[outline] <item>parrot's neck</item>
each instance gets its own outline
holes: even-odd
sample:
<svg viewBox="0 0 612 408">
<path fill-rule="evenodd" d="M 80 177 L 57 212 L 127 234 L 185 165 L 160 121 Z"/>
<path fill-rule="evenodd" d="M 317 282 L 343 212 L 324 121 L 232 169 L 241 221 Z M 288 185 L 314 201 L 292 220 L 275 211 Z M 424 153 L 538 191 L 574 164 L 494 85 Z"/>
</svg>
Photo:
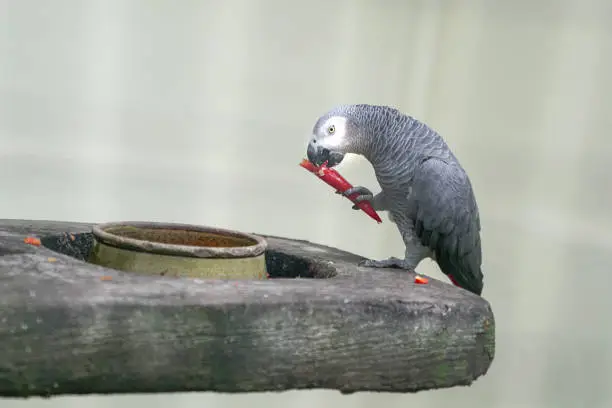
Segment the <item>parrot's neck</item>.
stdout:
<svg viewBox="0 0 612 408">
<path fill-rule="evenodd" d="M 402 115 L 403 117 L 386 122 L 392 126 L 373 126 L 367 136 L 370 142 L 362 154 L 372 165 L 381 184 L 397 185 L 398 180 L 403 180 L 409 183 L 412 179 L 415 169 L 425 158 L 432 157 L 447 158 L 450 152 L 442 138 L 434 131 L 426 125 L 408 116 Z"/>
<path fill-rule="evenodd" d="M 437 157 L 444 160 L 453 160 L 452 154 L 444 141 L 435 131 L 425 124 L 391 107 L 360 104 L 345 106 L 340 108 L 351 120 L 359 130 L 359 136 L 352 144 L 352 153 L 362 154 L 372 165 L 381 186 L 394 186 L 401 180 L 406 183 L 410 183 L 416 168 L 425 159 L 429 157 Z"/>
<path fill-rule="evenodd" d="M 416 165 L 418 164 L 421 153 L 416 147 L 414 141 L 407 137 L 398 138 L 387 134 L 379 134 L 374 137 L 375 141 L 370 150 L 365 152 L 364 156 L 372 165 L 377 178 L 382 187 L 397 185 L 398 180 L 403 180 L 407 181 L 412 179 Z"/>
</svg>

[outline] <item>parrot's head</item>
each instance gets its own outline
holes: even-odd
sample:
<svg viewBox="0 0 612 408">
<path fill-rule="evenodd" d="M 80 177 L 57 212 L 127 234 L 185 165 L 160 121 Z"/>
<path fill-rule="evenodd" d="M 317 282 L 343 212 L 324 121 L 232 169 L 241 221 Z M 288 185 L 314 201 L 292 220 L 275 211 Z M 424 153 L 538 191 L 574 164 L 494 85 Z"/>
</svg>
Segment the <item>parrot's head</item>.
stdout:
<svg viewBox="0 0 612 408">
<path fill-rule="evenodd" d="M 326 162 L 328 167 L 332 167 L 338 165 L 343 159 L 346 153 L 358 153 L 359 130 L 355 123 L 352 119 L 349 111 L 342 106 L 326 113 L 317 120 L 312 131 L 312 136 L 308 144 L 307 151 L 307 156 L 309 161 L 318 166 Z"/>
</svg>

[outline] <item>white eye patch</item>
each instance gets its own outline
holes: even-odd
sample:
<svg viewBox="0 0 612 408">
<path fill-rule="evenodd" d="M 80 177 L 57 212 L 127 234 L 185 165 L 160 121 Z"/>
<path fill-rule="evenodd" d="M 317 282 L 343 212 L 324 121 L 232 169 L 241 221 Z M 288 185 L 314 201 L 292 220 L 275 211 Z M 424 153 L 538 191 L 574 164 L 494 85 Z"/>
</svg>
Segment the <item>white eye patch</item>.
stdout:
<svg viewBox="0 0 612 408">
<path fill-rule="evenodd" d="M 323 129 L 326 135 L 322 140 L 322 144 L 326 147 L 332 149 L 341 147 L 345 143 L 346 129 L 346 118 L 338 116 L 335 116 L 328 119 L 323 125 Z M 330 130 L 334 130 L 331 133 Z"/>
</svg>

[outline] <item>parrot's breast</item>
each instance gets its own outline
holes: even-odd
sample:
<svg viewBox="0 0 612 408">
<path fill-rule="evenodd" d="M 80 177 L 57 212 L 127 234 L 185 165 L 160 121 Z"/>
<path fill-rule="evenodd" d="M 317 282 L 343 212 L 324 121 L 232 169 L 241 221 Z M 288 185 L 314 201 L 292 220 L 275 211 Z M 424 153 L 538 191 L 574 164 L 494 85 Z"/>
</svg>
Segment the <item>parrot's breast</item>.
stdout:
<svg viewBox="0 0 612 408">
<path fill-rule="evenodd" d="M 393 223 L 405 227 L 412 224 L 413 220 L 414 198 L 412 194 L 412 186 L 405 186 L 404 188 L 398 189 L 394 189 L 384 188 L 382 189 L 387 199 L 389 216 Z"/>
</svg>

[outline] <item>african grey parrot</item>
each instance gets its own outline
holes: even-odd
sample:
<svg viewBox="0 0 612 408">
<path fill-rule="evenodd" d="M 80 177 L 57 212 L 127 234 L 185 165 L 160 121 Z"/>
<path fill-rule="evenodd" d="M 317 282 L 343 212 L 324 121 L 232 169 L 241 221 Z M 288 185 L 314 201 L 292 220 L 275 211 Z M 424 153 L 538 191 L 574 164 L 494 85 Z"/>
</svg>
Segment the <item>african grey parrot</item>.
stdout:
<svg viewBox="0 0 612 408">
<path fill-rule="evenodd" d="M 360 104 L 338 106 L 321 116 L 314 125 L 312 137 L 308 143 L 307 154 L 309 161 L 318 166 L 326 162 L 329 168 L 339 164 L 347 153 L 362 154 L 372 165 L 382 191 L 374 196 L 367 188 L 358 185 L 340 194 L 348 195 L 358 192 L 357 202 L 365 200 L 370 201 L 376 211 L 389 211 L 389 219 L 396 224 L 406 247 L 404 260 L 393 257 L 383 260 L 365 260 L 360 265 L 371 267 L 395 267 L 414 271 L 421 260 L 428 257 L 434 259 L 442 271 L 458 286 L 480 295 L 483 287 L 483 275 L 481 271 L 481 248 L 479 211 L 468 175 L 440 135 L 425 124 L 391 107 Z"/>
</svg>

